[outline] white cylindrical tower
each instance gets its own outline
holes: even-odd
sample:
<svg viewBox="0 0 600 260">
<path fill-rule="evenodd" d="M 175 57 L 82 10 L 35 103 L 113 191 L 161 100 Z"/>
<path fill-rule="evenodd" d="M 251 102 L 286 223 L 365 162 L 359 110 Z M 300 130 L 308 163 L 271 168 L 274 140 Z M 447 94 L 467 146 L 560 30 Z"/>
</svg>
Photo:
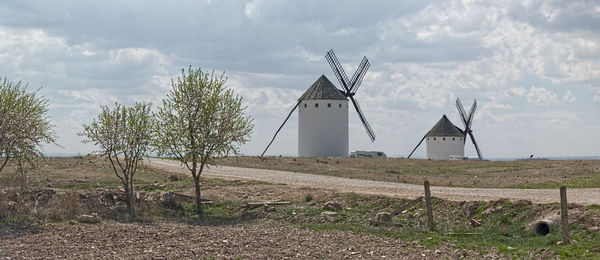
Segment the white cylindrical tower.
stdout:
<svg viewBox="0 0 600 260">
<path fill-rule="evenodd" d="M 323 74 L 300 98 L 298 117 L 298 156 L 303 157 L 348 157 L 348 100 Z"/>
<path fill-rule="evenodd" d="M 437 160 L 448 160 L 451 155 L 456 155 L 460 157 L 464 157 L 464 143 L 465 143 L 463 131 L 449 121 L 445 114 L 426 135 L 427 157 L 428 159 Z"/>
</svg>

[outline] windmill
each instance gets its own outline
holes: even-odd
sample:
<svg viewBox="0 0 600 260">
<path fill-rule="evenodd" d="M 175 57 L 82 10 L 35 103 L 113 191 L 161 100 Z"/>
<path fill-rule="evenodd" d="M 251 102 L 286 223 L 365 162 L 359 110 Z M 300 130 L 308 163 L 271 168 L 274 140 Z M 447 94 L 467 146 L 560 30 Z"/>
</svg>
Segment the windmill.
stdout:
<svg viewBox="0 0 600 260">
<path fill-rule="evenodd" d="M 326 53 L 326 58 L 343 89 L 339 90 L 323 75 L 300 97 L 261 155 L 264 155 L 280 131 L 294 111 L 300 107 L 299 112 L 298 140 L 299 156 L 331 156 L 344 157 L 348 156 L 348 99 L 349 97 L 371 141 L 375 141 L 375 134 L 365 118 L 359 105 L 354 97 L 370 65 L 368 59 L 364 56 L 353 77 L 349 80 L 333 51 L 333 49 Z"/>
<path fill-rule="evenodd" d="M 462 130 L 456 126 L 444 115 L 434 126 L 430 131 L 429 130 L 412 151 L 407 158 L 410 158 L 415 151 L 425 139 L 427 142 L 427 159 L 433 159 L 446 160 L 453 156 L 463 157 L 464 153 L 464 146 L 466 142 L 467 135 L 469 135 L 477 151 L 479 159 L 482 160 L 482 156 L 472 133 L 471 126 L 477 105 L 475 100 L 468 115 L 466 113 L 462 104 L 457 97 L 456 106 L 466 130 Z"/>
<path fill-rule="evenodd" d="M 458 110 L 464 126 L 465 126 L 465 128 L 463 132 L 464 138 L 463 140 L 466 142 L 466 136 L 469 135 L 474 146 L 475 146 L 478 156 L 478 157 L 481 161 L 483 158 L 478 146 L 472 133 L 471 125 L 474 118 L 474 114 L 477 106 L 476 100 L 474 100 L 473 104 L 471 107 L 469 114 L 467 115 L 463 106 L 458 97 L 456 101 L 456 106 Z"/>
</svg>

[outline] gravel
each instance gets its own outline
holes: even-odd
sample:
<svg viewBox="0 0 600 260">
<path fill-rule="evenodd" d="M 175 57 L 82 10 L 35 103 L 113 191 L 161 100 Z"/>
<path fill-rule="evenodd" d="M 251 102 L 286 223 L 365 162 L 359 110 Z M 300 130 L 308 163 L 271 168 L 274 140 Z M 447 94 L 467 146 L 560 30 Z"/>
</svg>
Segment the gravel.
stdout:
<svg viewBox="0 0 600 260">
<path fill-rule="evenodd" d="M 352 192 L 364 194 L 380 195 L 404 198 L 415 198 L 424 195 L 423 186 L 419 185 L 348 178 L 282 171 L 224 166 L 211 166 L 203 172 L 203 177 L 212 177 L 228 179 L 250 180 L 289 185 L 300 187 L 307 187 L 327 189 L 340 192 Z M 547 203 L 560 202 L 559 189 L 501 189 L 446 187 L 431 186 L 432 196 L 454 201 L 489 201 L 501 199 L 518 200 L 526 200 L 536 203 Z M 600 204 L 600 188 L 588 188 L 584 189 L 567 189 L 568 202 L 584 205 Z M 174 172 L 189 173 L 178 161 L 151 158 L 147 164 L 168 171 Z"/>
</svg>

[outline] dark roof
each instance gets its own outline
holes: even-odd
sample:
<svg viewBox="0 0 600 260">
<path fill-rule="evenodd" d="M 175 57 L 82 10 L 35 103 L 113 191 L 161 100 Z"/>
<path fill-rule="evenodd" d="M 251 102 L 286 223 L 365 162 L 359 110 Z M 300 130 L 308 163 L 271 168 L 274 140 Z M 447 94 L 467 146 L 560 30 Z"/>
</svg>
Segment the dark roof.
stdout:
<svg viewBox="0 0 600 260">
<path fill-rule="evenodd" d="M 443 115 L 443 116 L 433 127 L 426 135 L 426 137 L 437 136 L 463 136 L 463 131 L 452 123 L 446 116 L 447 115 Z"/>
<path fill-rule="evenodd" d="M 299 99 L 300 100 L 318 99 L 337 100 L 347 100 L 344 94 L 339 90 L 322 74 L 311 86 Z"/>
</svg>

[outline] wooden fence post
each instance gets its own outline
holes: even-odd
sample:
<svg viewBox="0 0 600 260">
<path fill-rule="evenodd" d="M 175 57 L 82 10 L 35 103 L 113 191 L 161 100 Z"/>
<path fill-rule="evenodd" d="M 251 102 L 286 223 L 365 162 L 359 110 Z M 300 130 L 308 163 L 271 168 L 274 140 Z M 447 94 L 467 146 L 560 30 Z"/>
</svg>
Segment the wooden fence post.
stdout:
<svg viewBox="0 0 600 260">
<path fill-rule="evenodd" d="M 427 210 L 428 222 L 429 230 L 432 231 L 435 229 L 434 225 L 432 209 L 432 205 L 430 193 L 430 186 L 428 181 L 425 181 L 424 184 L 425 191 L 425 195 Z"/>
<path fill-rule="evenodd" d="M 560 189 L 561 207 L 561 218 L 562 222 L 561 225 L 563 241 L 564 244 L 569 244 L 570 242 L 568 231 L 568 211 L 567 200 L 566 187 L 561 185 Z"/>
</svg>

